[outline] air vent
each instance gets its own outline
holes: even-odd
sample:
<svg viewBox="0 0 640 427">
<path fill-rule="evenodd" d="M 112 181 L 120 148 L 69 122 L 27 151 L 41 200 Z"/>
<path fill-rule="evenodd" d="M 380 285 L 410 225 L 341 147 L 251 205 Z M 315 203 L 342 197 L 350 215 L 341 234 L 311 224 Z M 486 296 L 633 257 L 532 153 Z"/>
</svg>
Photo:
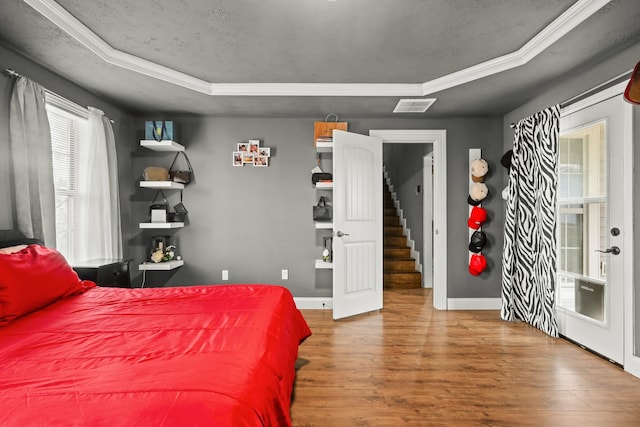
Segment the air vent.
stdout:
<svg viewBox="0 0 640 427">
<path fill-rule="evenodd" d="M 416 99 L 400 99 L 393 111 L 395 113 L 423 113 L 437 100 L 434 98 L 418 98 Z"/>
</svg>

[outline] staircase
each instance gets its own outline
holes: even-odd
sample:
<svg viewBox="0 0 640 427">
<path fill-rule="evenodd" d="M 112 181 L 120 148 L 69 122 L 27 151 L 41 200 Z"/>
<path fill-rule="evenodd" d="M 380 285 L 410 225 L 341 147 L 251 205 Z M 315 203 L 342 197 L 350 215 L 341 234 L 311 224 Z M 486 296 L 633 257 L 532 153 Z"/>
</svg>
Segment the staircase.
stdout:
<svg viewBox="0 0 640 427">
<path fill-rule="evenodd" d="M 400 218 L 396 209 L 392 195 L 386 182 L 384 182 L 384 232 L 383 236 L 384 246 L 384 251 L 383 284 L 384 289 L 400 289 L 421 288 L 421 273 L 415 269 L 415 259 L 411 257 L 411 249 L 407 244 L 407 238 L 404 234 L 403 226 L 401 225 Z"/>
</svg>

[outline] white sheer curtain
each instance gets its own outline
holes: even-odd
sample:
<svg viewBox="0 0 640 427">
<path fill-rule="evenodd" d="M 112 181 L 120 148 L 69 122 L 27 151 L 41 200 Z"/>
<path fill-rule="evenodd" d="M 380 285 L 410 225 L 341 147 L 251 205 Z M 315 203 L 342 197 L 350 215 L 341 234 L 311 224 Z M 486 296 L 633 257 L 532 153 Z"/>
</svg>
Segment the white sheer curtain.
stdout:
<svg viewBox="0 0 640 427">
<path fill-rule="evenodd" d="M 76 241 L 72 243 L 82 260 L 91 259 L 114 259 L 121 258 L 123 253 L 118 189 L 117 166 L 114 135 L 110 121 L 103 112 L 93 107 L 89 107 L 89 138 L 86 150 L 81 150 L 79 185 L 78 197 L 82 199 L 81 208 L 79 215 L 79 230 L 75 235 Z"/>
<path fill-rule="evenodd" d="M 10 115 L 9 126 L 10 130 L 11 162 L 14 184 L 14 196 L 15 216 L 18 230 L 27 237 L 42 240 L 47 246 L 56 247 L 55 214 L 55 200 L 50 129 L 45 104 L 45 92 L 43 87 L 25 77 L 18 77 L 15 81 L 10 102 Z"/>
</svg>

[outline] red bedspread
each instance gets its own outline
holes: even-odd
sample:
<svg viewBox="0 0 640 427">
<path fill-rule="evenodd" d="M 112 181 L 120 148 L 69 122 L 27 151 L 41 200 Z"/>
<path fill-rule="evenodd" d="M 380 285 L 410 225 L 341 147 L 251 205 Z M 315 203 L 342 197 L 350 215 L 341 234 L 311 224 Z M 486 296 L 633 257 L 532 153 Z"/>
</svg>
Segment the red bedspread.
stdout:
<svg viewBox="0 0 640 427">
<path fill-rule="evenodd" d="M 290 425 L 290 403 L 299 343 L 311 333 L 287 289 L 277 286 L 255 285 L 231 285 L 144 289 L 96 288 L 84 294 L 67 298 L 0 328 L 0 426 L 47 426 L 70 425 L 95 426 L 285 426 Z"/>
</svg>

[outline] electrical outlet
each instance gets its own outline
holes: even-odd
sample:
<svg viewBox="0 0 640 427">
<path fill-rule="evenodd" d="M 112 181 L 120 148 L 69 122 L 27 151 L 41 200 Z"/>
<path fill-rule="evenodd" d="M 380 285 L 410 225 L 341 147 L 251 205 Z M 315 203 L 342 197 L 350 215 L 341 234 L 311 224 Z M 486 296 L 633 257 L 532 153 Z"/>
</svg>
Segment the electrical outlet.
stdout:
<svg viewBox="0 0 640 427">
<path fill-rule="evenodd" d="M 227 281 L 225 280 L 229 280 L 229 271 L 227 270 L 222 270 L 222 280 Z"/>
<path fill-rule="evenodd" d="M 282 280 L 288 280 L 288 271 L 287 269 L 283 269 L 281 272 L 281 276 Z"/>
</svg>

